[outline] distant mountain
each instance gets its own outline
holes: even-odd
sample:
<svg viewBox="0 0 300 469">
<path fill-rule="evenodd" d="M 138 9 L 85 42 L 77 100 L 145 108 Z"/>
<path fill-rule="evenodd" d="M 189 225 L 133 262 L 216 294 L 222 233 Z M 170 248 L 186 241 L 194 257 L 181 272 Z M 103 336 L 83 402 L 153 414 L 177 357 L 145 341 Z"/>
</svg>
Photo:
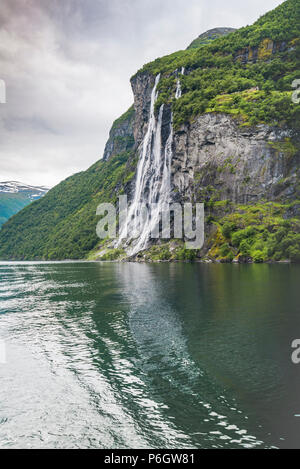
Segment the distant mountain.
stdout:
<svg viewBox="0 0 300 469">
<path fill-rule="evenodd" d="M 189 45 L 188 49 L 196 48 L 209 43 L 220 37 L 225 36 L 232 32 L 236 31 L 236 29 L 228 27 L 220 27 L 222 28 L 217 28 L 211 29 L 202 34 Z"/>
<path fill-rule="evenodd" d="M 0 182 L 0 227 L 13 215 L 32 202 L 42 197 L 49 189 L 43 186 L 38 187 L 29 185 L 15 181 L 6 181 L 4 182 Z"/>
</svg>

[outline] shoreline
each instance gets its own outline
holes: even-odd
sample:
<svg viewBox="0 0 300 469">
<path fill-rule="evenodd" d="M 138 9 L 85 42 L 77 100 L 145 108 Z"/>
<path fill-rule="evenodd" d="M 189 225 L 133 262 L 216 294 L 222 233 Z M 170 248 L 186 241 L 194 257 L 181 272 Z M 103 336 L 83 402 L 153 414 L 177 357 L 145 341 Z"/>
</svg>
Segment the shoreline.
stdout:
<svg viewBox="0 0 300 469">
<path fill-rule="evenodd" d="M 0 260 L 0 265 L 13 264 L 28 264 L 32 263 L 43 264 L 59 264 L 66 263 L 64 264 L 75 263 L 97 263 L 101 264 L 112 263 L 127 263 L 150 264 L 159 264 L 163 263 L 172 264 L 176 263 L 179 264 L 186 264 L 225 265 L 223 264 L 232 265 L 245 265 L 274 264 L 295 265 L 300 264 L 299 262 L 293 262 L 289 259 L 285 260 L 275 261 L 270 260 L 262 262 L 253 262 L 255 261 L 241 262 L 236 261 L 234 262 L 224 262 L 217 260 L 206 260 L 196 259 L 192 261 L 186 260 L 155 260 L 133 259 L 128 258 L 128 259 L 107 260 L 77 259 L 65 259 L 47 260 L 43 259 L 25 260 L 18 260 L 14 259 L 6 260 Z"/>
</svg>

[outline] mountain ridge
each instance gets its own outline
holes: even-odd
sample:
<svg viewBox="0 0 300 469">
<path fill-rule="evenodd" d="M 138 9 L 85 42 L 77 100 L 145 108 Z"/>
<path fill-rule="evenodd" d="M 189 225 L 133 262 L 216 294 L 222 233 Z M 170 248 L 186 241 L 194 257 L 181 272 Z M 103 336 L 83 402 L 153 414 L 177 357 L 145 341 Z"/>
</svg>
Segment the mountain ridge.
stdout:
<svg viewBox="0 0 300 469">
<path fill-rule="evenodd" d="M 226 27 L 220 27 L 216 28 L 210 29 L 201 34 L 194 40 L 192 42 L 187 48 L 188 51 L 188 49 L 200 47 L 200 46 L 205 45 L 218 38 L 226 35 L 236 31 L 236 28 Z"/>
<path fill-rule="evenodd" d="M 30 192 L 30 191 L 41 192 L 41 193 L 49 191 L 49 188 L 45 186 L 36 186 L 23 183 L 22 183 L 18 181 L 0 181 L 0 193 L 7 192 L 7 193 Z"/>
</svg>

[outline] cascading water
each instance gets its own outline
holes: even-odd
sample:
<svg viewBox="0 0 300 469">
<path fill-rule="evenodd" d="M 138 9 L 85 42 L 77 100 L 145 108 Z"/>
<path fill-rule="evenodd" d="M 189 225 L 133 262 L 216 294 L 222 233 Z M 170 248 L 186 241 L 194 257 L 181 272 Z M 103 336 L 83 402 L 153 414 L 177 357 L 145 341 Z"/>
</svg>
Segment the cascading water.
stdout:
<svg viewBox="0 0 300 469">
<path fill-rule="evenodd" d="M 172 153 L 173 132 L 172 125 L 172 116 L 170 124 L 170 132 L 163 150 L 162 145 L 162 123 L 163 119 L 164 105 L 160 107 L 157 120 L 155 114 L 155 104 L 158 95 L 157 88 L 160 78 L 160 74 L 156 78 L 154 87 L 152 91 L 148 129 L 143 141 L 142 147 L 138 164 L 134 197 L 128 212 L 127 218 L 119 237 L 118 245 L 122 244 L 122 239 L 129 238 L 129 240 L 135 238 L 134 232 L 137 220 L 141 221 L 141 215 L 142 207 L 149 209 L 143 212 L 144 216 L 137 240 L 131 244 L 128 250 L 129 255 L 134 255 L 147 247 L 151 234 L 159 224 L 160 216 L 162 210 L 165 204 L 169 204 L 170 200 L 171 187 L 170 182 L 170 173 Z"/>
<path fill-rule="evenodd" d="M 179 99 L 182 95 L 182 91 L 180 79 L 178 77 L 177 82 L 177 86 L 175 96 L 176 99 Z M 181 70 L 181 75 L 184 75 L 185 71 L 185 69 L 183 66 Z"/>
</svg>

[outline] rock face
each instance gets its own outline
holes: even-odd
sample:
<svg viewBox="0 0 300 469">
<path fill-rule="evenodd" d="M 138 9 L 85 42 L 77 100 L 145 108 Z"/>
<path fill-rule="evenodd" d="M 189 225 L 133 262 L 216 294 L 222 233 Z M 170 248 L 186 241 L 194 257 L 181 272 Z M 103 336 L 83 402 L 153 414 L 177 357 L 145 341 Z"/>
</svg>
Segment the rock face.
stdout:
<svg viewBox="0 0 300 469">
<path fill-rule="evenodd" d="M 241 127 L 230 115 L 210 113 L 199 116 L 192 124 L 184 125 L 174 133 L 171 172 L 172 191 L 175 199 L 180 201 L 189 200 L 207 201 L 212 195 L 218 200 L 228 200 L 237 204 L 243 204 L 256 202 L 262 199 L 270 200 L 295 198 L 296 194 L 297 176 L 299 165 L 299 157 L 290 140 L 294 137 L 291 130 L 261 125 L 254 127 Z M 154 77 L 145 73 L 136 76 L 132 81 L 135 107 L 135 120 L 133 126 L 133 132 L 136 148 L 140 146 L 147 129 L 152 89 L 154 82 Z M 169 130 L 164 137 L 164 129 L 169 129 L 171 116 L 170 110 L 166 105 L 163 115 L 162 138 L 162 146 L 168 135 Z"/>
<path fill-rule="evenodd" d="M 259 60 L 270 60 L 274 54 L 285 51 L 288 47 L 288 45 L 285 41 L 277 42 L 277 43 L 270 39 L 264 39 L 259 46 L 255 47 L 248 47 L 240 50 L 236 53 L 235 60 L 243 63 L 244 64 L 251 63 L 255 63 Z M 294 50 L 294 47 L 290 47 L 289 51 Z"/>
<path fill-rule="evenodd" d="M 138 146 L 141 142 L 146 132 L 149 119 L 152 89 L 153 89 L 155 81 L 155 77 L 146 73 L 142 73 L 135 76 L 131 79 L 131 84 L 134 96 L 134 100 L 135 118 L 133 126 L 133 133 L 136 145 Z"/>
<path fill-rule="evenodd" d="M 173 184 L 176 191 L 180 194 L 182 199 L 205 198 L 212 194 L 207 193 L 207 188 L 214 187 L 214 193 L 218 200 L 228 200 L 237 204 L 244 204 L 258 201 L 262 199 L 275 200 L 279 197 L 284 198 L 295 197 L 296 186 L 297 158 L 290 158 L 284 142 L 288 142 L 292 135 L 291 131 L 260 125 L 254 128 L 242 129 L 229 115 L 215 114 L 206 114 L 197 118 L 195 122 L 189 126 L 185 126 L 175 134 L 172 173 Z"/>
<path fill-rule="evenodd" d="M 118 119 L 114 123 L 110 131 L 109 138 L 106 144 L 103 157 L 103 160 L 107 161 L 112 157 L 131 150 L 134 144 L 133 125 L 135 120 L 135 116 L 134 107 L 132 106 L 129 110 Z"/>
</svg>

